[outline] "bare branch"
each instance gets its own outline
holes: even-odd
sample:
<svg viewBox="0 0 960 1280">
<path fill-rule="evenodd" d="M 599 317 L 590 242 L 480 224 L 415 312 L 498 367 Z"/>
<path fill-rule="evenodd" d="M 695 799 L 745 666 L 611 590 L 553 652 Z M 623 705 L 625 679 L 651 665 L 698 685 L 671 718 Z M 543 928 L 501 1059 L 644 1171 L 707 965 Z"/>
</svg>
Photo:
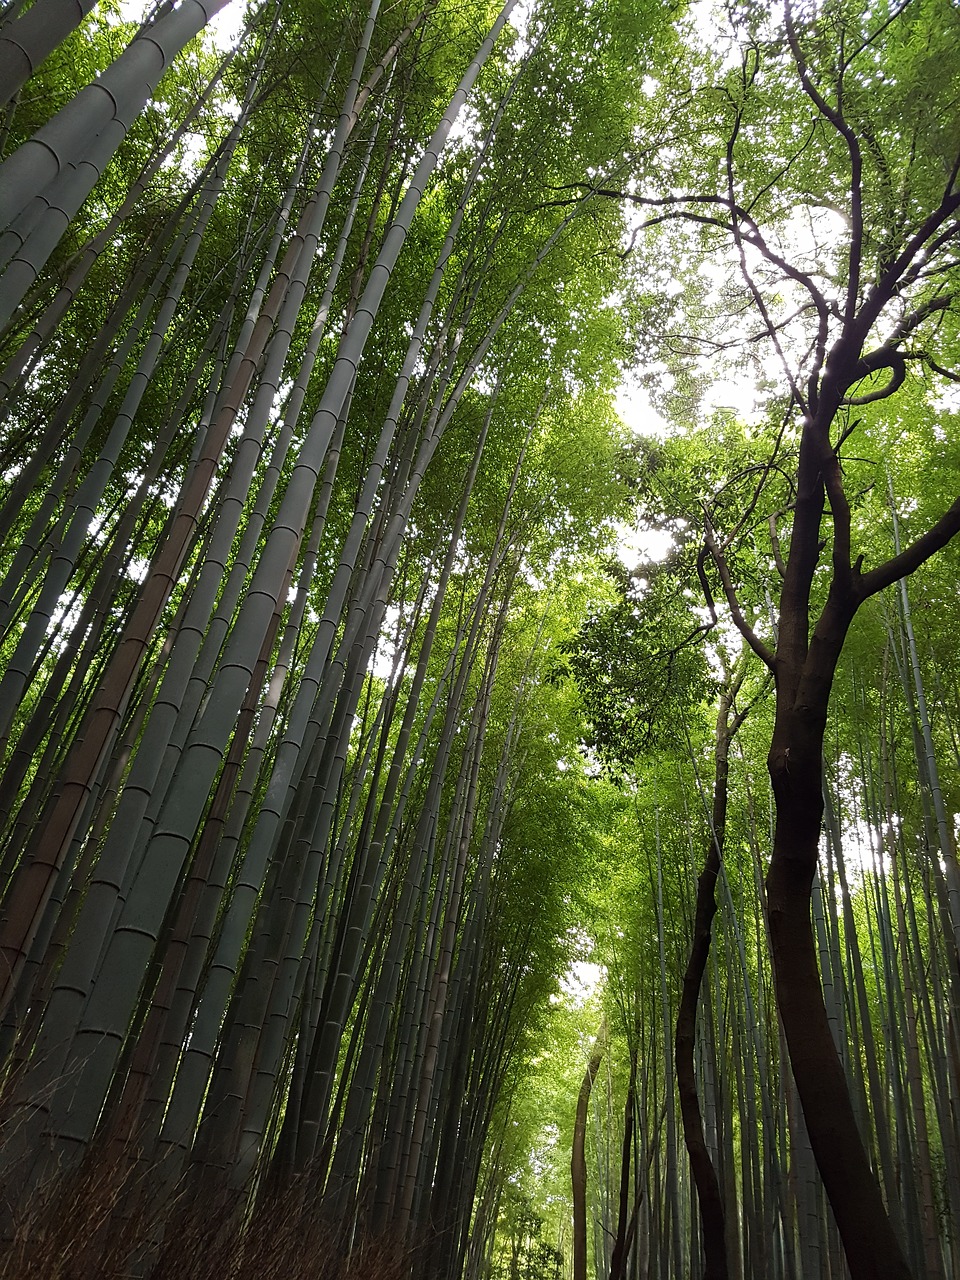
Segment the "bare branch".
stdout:
<svg viewBox="0 0 960 1280">
<path fill-rule="evenodd" d="M 768 524 L 772 549 L 776 568 L 781 578 L 785 578 L 786 572 L 786 566 L 782 556 L 782 552 L 777 525 L 777 518 L 780 512 L 772 512 L 768 518 Z"/>
<path fill-rule="evenodd" d="M 834 107 L 828 102 L 814 84 L 800 44 L 793 17 L 793 9 L 790 0 L 785 0 L 785 22 L 788 39 L 803 89 L 822 115 L 845 140 L 850 158 L 851 172 L 850 190 L 851 202 L 847 293 L 844 318 L 849 322 L 855 316 L 859 292 L 863 245 L 862 170 L 863 166 L 861 149 L 855 132 L 845 119 L 842 112 L 842 68 L 840 72 L 838 88 L 838 106 Z"/>
<path fill-rule="evenodd" d="M 900 4 L 893 7 L 885 19 L 858 45 L 844 62 L 844 69 L 849 68 L 860 54 L 873 45 L 879 38 L 902 14 L 914 0 L 903 0 Z"/>
<path fill-rule="evenodd" d="M 945 189 L 947 196 L 952 191 L 960 173 L 960 149 L 958 149 L 954 159 Z"/>
<path fill-rule="evenodd" d="M 666 209 L 663 214 L 646 220 L 637 230 L 644 230 L 670 220 L 683 220 L 718 228 L 734 237 L 739 236 L 786 276 L 802 286 L 809 294 L 824 326 L 830 313 L 827 301 L 810 276 L 770 248 L 757 223 L 748 210 L 729 197 L 688 193 L 679 196 L 649 197 L 609 187 L 596 187 L 582 182 L 557 189 L 586 188 L 590 194 L 625 200 L 642 207 Z M 726 211 L 726 218 L 697 213 L 686 207 L 697 205 L 718 206 Z M 536 207 L 550 207 L 578 202 L 572 199 L 545 202 Z M 738 223 L 744 224 L 748 229 L 745 234 Z"/>
<path fill-rule="evenodd" d="M 869 375 L 885 369 L 893 371 L 888 384 L 863 395 L 844 398 L 839 402 L 848 405 L 861 405 L 887 398 L 896 392 L 905 381 L 907 356 L 898 350 L 899 344 L 933 314 L 940 313 L 949 308 L 955 298 L 953 294 L 937 293 L 905 316 L 899 321 L 889 339 L 880 346 L 856 359 L 850 359 L 849 349 L 861 334 L 848 330 L 841 341 L 848 350 L 846 356 L 840 354 L 840 343 L 833 349 L 837 356 L 834 378 L 839 395 L 843 397 L 848 389 Z"/>
<path fill-rule="evenodd" d="M 713 624 L 717 624 L 719 620 L 714 597 L 708 580 L 706 576 L 705 563 L 709 552 L 706 543 L 698 552 L 696 566 L 698 578 Z"/>
<path fill-rule="evenodd" d="M 842 206 L 823 195 L 818 195 L 810 198 L 809 202 L 810 208 L 818 208 L 827 210 L 833 213 L 840 218 L 847 230 L 849 230 L 851 225 L 849 213 Z"/>
<path fill-rule="evenodd" d="M 790 170 L 799 157 L 803 155 L 816 135 L 817 131 L 815 122 L 810 128 L 802 144 L 785 162 L 779 169 L 773 172 L 769 179 L 758 188 L 750 204 L 751 209 L 756 206 L 760 199 L 770 191 L 775 189 L 781 180 Z"/>
<path fill-rule="evenodd" d="M 835 581 L 849 588 L 851 571 L 851 512 L 845 490 L 838 454 L 829 446 L 829 440 L 824 440 L 825 452 L 821 464 L 821 473 L 829 504 L 833 525 L 832 563 Z"/>
<path fill-rule="evenodd" d="M 739 253 L 741 272 L 764 324 L 766 334 L 774 348 L 790 388 L 792 401 L 799 407 L 802 413 L 807 412 L 806 400 L 794 374 L 793 368 L 784 351 L 780 339 L 778 328 L 771 317 L 762 294 L 752 276 L 747 263 L 743 239 L 735 225 L 734 236 Z"/>
<path fill-rule="evenodd" d="M 949 308 L 955 298 L 952 294 L 938 293 L 906 315 L 900 320 L 889 339 L 880 346 L 862 356 L 850 366 L 849 374 L 838 381 L 843 392 L 858 382 L 874 373 L 887 369 L 891 370 L 892 376 L 887 384 L 861 396 L 846 397 L 842 403 L 846 405 L 861 405 L 887 398 L 896 392 L 903 384 L 906 374 L 906 355 L 897 349 L 899 344 L 933 314 L 941 313 Z"/>
<path fill-rule="evenodd" d="M 918 328 L 920 324 L 932 314 L 948 310 L 955 300 L 956 295 L 951 293 L 938 293 L 916 308 L 901 319 L 894 330 L 891 336 L 884 345 L 891 346 L 901 341 Z"/>
<path fill-rule="evenodd" d="M 949 370 L 935 362 L 931 357 L 925 355 L 922 357 L 925 364 L 935 373 L 953 382 L 960 383 L 960 373 Z"/>
<path fill-rule="evenodd" d="M 887 398 L 892 395 L 902 386 L 906 376 L 906 361 L 901 353 L 895 350 L 889 352 L 883 363 L 866 369 L 862 376 L 866 377 L 885 368 L 891 369 L 891 378 L 885 385 L 870 392 L 844 399 L 844 405 L 859 406 Z M 867 360 L 862 360 L 860 366 L 867 364 Z"/>
<path fill-rule="evenodd" d="M 778 331 L 770 315 L 764 298 L 753 277 L 748 264 L 745 247 L 745 240 L 758 246 L 762 254 L 767 247 L 755 221 L 748 216 L 748 224 L 753 234 L 745 239 L 741 228 L 741 219 L 735 211 L 731 219 L 730 227 L 738 253 L 741 273 L 763 321 L 766 332 L 774 348 L 790 388 L 793 401 L 799 406 L 802 412 L 806 411 L 805 399 L 781 344 Z M 741 114 L 738 108 L 726 147 L 726 166 L 728 201 L 731 211 L 739 210 L 735 194 L 735 176 L 734 153 L 741 122 Z M 814 292 L 812 281 L 805 278 L 806 285 L 811 291 L 811 296 L 819 296 L 819 291 Z M 793 277 L 797 269 L 791 267 L 789 274 Z M 747 81 L 745 64 L 743 69 L 745 82 Z M 823 325 L 823 314 L 818 305 Z"/>
<path fill-rule="evenodd" d="M 738 711 L 734 708 L 734 716 L 730 727 L 731 735 L 737 732 L 753 708 L 765 697 L 771 686 L 773 678 L 772 671 L 767 671 L 756 694 L 746 705 Z M 736 684 L 731 692 L 734 699 L 742 684 L 747 669 L 743 668 L 737 679 Z"/>
<path fill-rule="evenodd" d="M 924 251 L 924 261 L 960 233 L 960 220 L 944 227 L 960 208 L 960 192 L 944 197 L 940 205 L 927 216 L 907 242 L 903 250 L 883 273 L 870 290 L 856 318 L 856 328 L 863 340 L 884 307 L 902 286 L 911 284 L 922 269 L 922 263 L 917 263 L 916 273 L 908 273 L 908 267 Z"/>
<path fill-rule="evenodd" d="M 719 497 L 730 485 L 752 474 L 758 475 L 751 498 L 744 508 L 739 519 L 723 540 L 722 545 L 724 549 L 731 545 L 753 515 L 767 479 L 775 471 L 791 486 L 792 479 L 777 462 L 786 426 L 789 421 L 789 415 L 785 415 L 766 461 L 741 470 L 715 492 L 714 498 Z"/>
<path fill-rule="evenodd" d="M 933 526 L 900 553 L 866 574 L 859 574 L 855 585 L 858 603 L 913 572 L 947 544 L 960 530 L 960 498 L 958 498 Z"/>
</svg>

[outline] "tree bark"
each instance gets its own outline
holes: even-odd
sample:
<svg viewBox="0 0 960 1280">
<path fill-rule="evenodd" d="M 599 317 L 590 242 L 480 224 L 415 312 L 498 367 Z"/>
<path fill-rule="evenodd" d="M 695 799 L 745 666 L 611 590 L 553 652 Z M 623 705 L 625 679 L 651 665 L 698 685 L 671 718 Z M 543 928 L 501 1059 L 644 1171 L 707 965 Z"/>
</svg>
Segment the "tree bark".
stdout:
<svg viewBox="0 0 960 1280">
<path fill-rule="evenodd" d="M 587 1280 L 587 1223 L 585 1143 L 588 1108 L 594 1079 L 604 1054 L 605 1021 L 599 1031 L 581 1084 L 576 1107 L 571 1164 L 573 1207 L 573 1263 L 572 1280 Z"/>
<path fill-rule="evenodd" d="M 715 741 L 715 775 L 710 837 L 702 871 L 698 879 L 692 942 L 683 982 L 675 1032 L 675 1064 L 684 1139 L 690 1159 L 699 1205 L 703 1235 L 702 1242 L 705 1259 L 704 1280 L 727 1280 L 729 1272 L 726 1247 L 724 1205 L 718 1178 L 706 1145 L 694 1063 L 697 1011 L 701 986 L 710 950 L 712 922 L 717 909 L 715 889 L 722 862 L 727 810 L 730 742 L 741 717 L 730 718 L 735 690 L 731 684 L 721 694 Z"/>
<path fill-rule="evenodd" d="M 811 913 L 811 891 L 817 860 L 822 810 L 822 746 L 831 671 L 818 671 L 824 692 L 820 706 L 779 707 L 769 763 L 776 804 L 774 847 L 767 879 L 767 905 L 777 999 L 795 1080 L 816 1161 L 837 1222 L 853 1280 L 909 1280 L 910 1273 L 859 1132 L 844 1073 L 831 1034 L 818 967 Z"/>
</svg>

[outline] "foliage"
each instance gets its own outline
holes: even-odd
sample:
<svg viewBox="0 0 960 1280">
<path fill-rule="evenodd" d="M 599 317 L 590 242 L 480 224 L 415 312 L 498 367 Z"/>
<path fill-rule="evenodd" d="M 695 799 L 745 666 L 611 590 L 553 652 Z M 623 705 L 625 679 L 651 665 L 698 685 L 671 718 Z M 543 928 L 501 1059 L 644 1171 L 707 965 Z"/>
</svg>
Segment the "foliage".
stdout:
<svg viewBox="0 0 960 1280">
<path fill-rule="evenodd" d="M 521 7 L 486 52 L 448 140 L 431 137 L 500 11 L 489 3 L 367 6 L 287 0 L 249 11 L 233 53 L 202 37 L 184 42 L 142 109 L 122 103 L 108 125 L 59 124 L 71 146 L 3 236 L 5 282 L 24 299 L 0 335 L 4 507 L 0 513 L 0 868 L 5 1104 L 0 1170 L 15 1241 L 9 1269 L 297 1275 L 311 1251 L 328 1274 L 558 1278 L 569 1250 L 568 1166 L 578 1090 L 600 1026 L 603 1056 L 591 1095 L 589 1197 L 597 1274 L 696 1275 L 699 1242 L 676 1105 L 672 1048 L 704 851 L 710 849 L 716 715 L 743 632 L 758 653 L 733 706 L 752 709 L 731 750 L 725 849 L 697 1032 L 696 1069 L 706 1137 L 728 1211 L 730 1258 L 744 1275 L 831 1275 L 841 1265 L 776 1013 L 765 871 L 777 828 L 765 761 L 782 726 L 785 654 L 801 652 L 844 581 L 862 583 L 935 524 L 957 495 L 957 11 L 944 1 L 726 7 L 548 1 Z M 834 1054 L 913 1271 L 956 1269 L 960 1161 L 952 1125 L 958 977 L 956 547 L 851 610 L 816 768 L 830 799 L 816 880 L 803 901 Z M 91 81 L 106 76 L 140 27 L 103 3 L 50 55 L 3 117 L 4 153 L 12 157 Z M 626 370 L 636 370 L 669 423 L 660 439 L 633 438 L 611 405 Z M 664 557 L 625 568 L 614 556 L 618 528 L 632 519 L 668 545 Z M 760 668 L 778 650 L 778 720 Z M 788 576 L 815 525 L 807 582 Z M 144 20 L 179 20 L 191 6 L 158 6 Z M 600 975 L 595 994 L 573 993 L 581 972 Z M 77 212 L 71 189 L 98 177 Z"/>
</svg>

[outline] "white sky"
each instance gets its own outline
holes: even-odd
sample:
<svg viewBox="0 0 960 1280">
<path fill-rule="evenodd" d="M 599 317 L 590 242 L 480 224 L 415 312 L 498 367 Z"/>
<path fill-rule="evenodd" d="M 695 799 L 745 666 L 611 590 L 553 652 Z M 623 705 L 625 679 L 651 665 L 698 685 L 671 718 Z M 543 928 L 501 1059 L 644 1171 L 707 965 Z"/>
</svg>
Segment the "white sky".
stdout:
<svg viewBox="0 0 960 1280">
<path fill-rule="evenodd" d="M 658 412 L 652 404 L 648 393 L 636 380 L 628 378 L 622 383 L 615 400 L 615 408 L 622 421 L 635 435 L 663 439 L 671 430 L 670 425 Z M 642 562 L 662 559 L 668 552 L 671 542 L 670 536 L 656 530 L 647 530 L 620 523 L 617 527 L 617 553 L 626 568 L 632 570 Z"/>
<path fill-rule="evenodd" d="M 245 15 L 245 0 L 230 0 L 225 6 L 207 25 L 206 31 L 213 37 L 213 41 L 217 48 L 224 50 L 234 45 L 243 26 Z M 125 21 L 141 23 L 148 6 L 143 0 L 120 0 L 120 16 Z"/>
<path fill-rule="evenodd" d="M 244 0 L 229 0 L 228 4 L 214 17 L 207 27 L 217 47 L 225 50 L 233 46 L 236 42 L 244 23 L 245 13 L 245 5 Z"/>
</svg>

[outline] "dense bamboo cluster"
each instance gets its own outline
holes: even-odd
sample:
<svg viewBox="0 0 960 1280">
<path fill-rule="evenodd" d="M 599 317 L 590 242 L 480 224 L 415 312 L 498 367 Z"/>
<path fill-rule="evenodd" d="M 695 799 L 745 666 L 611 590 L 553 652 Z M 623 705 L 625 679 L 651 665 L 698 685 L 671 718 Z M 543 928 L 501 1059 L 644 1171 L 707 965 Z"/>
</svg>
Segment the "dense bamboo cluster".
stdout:
<svg viewBox="0 0 960 1280">
<path fill-rule="evenodd" d="M 593 482 L 574 489 L 563 442 L 578 398 L 612 375 L 611 346 L 580 354 L 581 330 L 601 310 L 618 224 L 614 210 L 540 209 L 528 193 L 589 152 L 540 134 L 514 147 L 550 63 L 575 56 L 574 38 L 548 14 L 527 20 L 522 41 L 503 10 L 252 8 L 237 48 L 222 59 L 191 46 L 159 97 L 160 77 L 215 10 L 193 1 L 157 8 L 88 86 L 68 93 L 77 52 L 101 57 L 121 32 L 113 16 L 45 64 L 43 84 L 65 102 L 31 133 L 38 98 L 11 92 L 9 157 L 2 163 L 4 464 L 2 746 L 3 1229 L 19 1248 L 53 1185 L 84 1176 L 127 1205 L 114 1221 L 141 1214 L 140 1266 L 173 1256 L 178 1230 L 157 1206 L 199 1204 L 235 1238 L 255 1205 L 298 1195 L 333 1262 L 378 1239 L 428 1274 L 460 1274 L 487 1136 L 537 1001 L 555 966 L 556 939 L 521 904 L 536 863 L 537 767 L 523 764 L 536 732 L 527 725 L 564 607 L 550 581 L 563 559 L 594 542 L 616 492 L 614 419 L 594 401 Z M 43 0 L 5 26 L 4 56 L 38 65 L 48 52 Z M 210 1276 L 217 1254 L 176 1263 Z"/>
<path fill-rule="evenodd" d="M 110 0 L 11 0 L 0 17 L 0 1275 L 456 1280 L 768 1280 L 960 1280 L 960 908 L 956 598 L 960 145 L 955 137 L 958 15 L 944 0 L 903 5 L 729 6 L 716 27 L 658 4 L 251 1 L 229 40 L 209 28 L 237 0 L 161 0 L 134 17 Z M 630 438 L 610 406 L 626 369 L 639 370 L 671 428 L 657 440 Z M 627 570 L 612 560 L 616 523 L 630 515 L 661 535 L 662 561 Z M 573 958 L 592 955 L 606 978 L 577 1008 L 564 996 Z M 717 374 L 758 388 L 742 416 L 704 392 Z"/>
<path fill-rule="evenodd" d="M 692 1275 L 842 1280 L 851 1274 L 812 1151 L 779 1019 L 770 965 L 764 888 L 773 811 L 762 759 L 772 716 L 771 691 L 743 652 L 720 674 L 714 722 L 694 698 L 681 710 L 672 745 L 661 743 L 638 756 L 608 830 L 621 861 L 595 905 L 596 958 L 607 969 L 603 990 L 570 1015 L 577 1021 L 548 1053 L 530 1089 L 542 1090 L 565 1072 L 563 1100 L 573 1132 L 574 1212 L 581 1181 L 584 1273 L 612 1277 Z M 827 735 L 824 834 L 811 912 L 830 1025 L 865 1145 L 913 1276 L 960 1275 L 960 1135 L 956 1119 L 960 1072 L 956 983 L 958 948 L 951 901 L 957 849 L 949 814 L 956 806 L 956 661 L 944 638 L 954 621 L 955 554 L 935 571 L 888 594 L 862 620 L 837 680 L 838 713 Z M 522 1209 L 538 1208 L 534 1223 L 547 1239 L 561 1239 L 565 1224 L 528 1182 L 511 1205 L 512 1244 L 519 1259 L 533 1256 L 540 1235 L 524 1234 Z M 568 1143 L 530 1121 L 552 1195 L 567 1177 Z M 719 1219 L 720 1259 L 712 1259 L 704 1237 Z M 917 604 L 923 609 L 927 635 L 919 640 L 912 620 Z M 703 907 L 705 881 L 716 908 L 709 919 Z M 704 968 L 698 998 L 691 995 L 698 964 Z M 892 535 L 897 517 L 887 509 L 886 533 Z"/>
</svg>

